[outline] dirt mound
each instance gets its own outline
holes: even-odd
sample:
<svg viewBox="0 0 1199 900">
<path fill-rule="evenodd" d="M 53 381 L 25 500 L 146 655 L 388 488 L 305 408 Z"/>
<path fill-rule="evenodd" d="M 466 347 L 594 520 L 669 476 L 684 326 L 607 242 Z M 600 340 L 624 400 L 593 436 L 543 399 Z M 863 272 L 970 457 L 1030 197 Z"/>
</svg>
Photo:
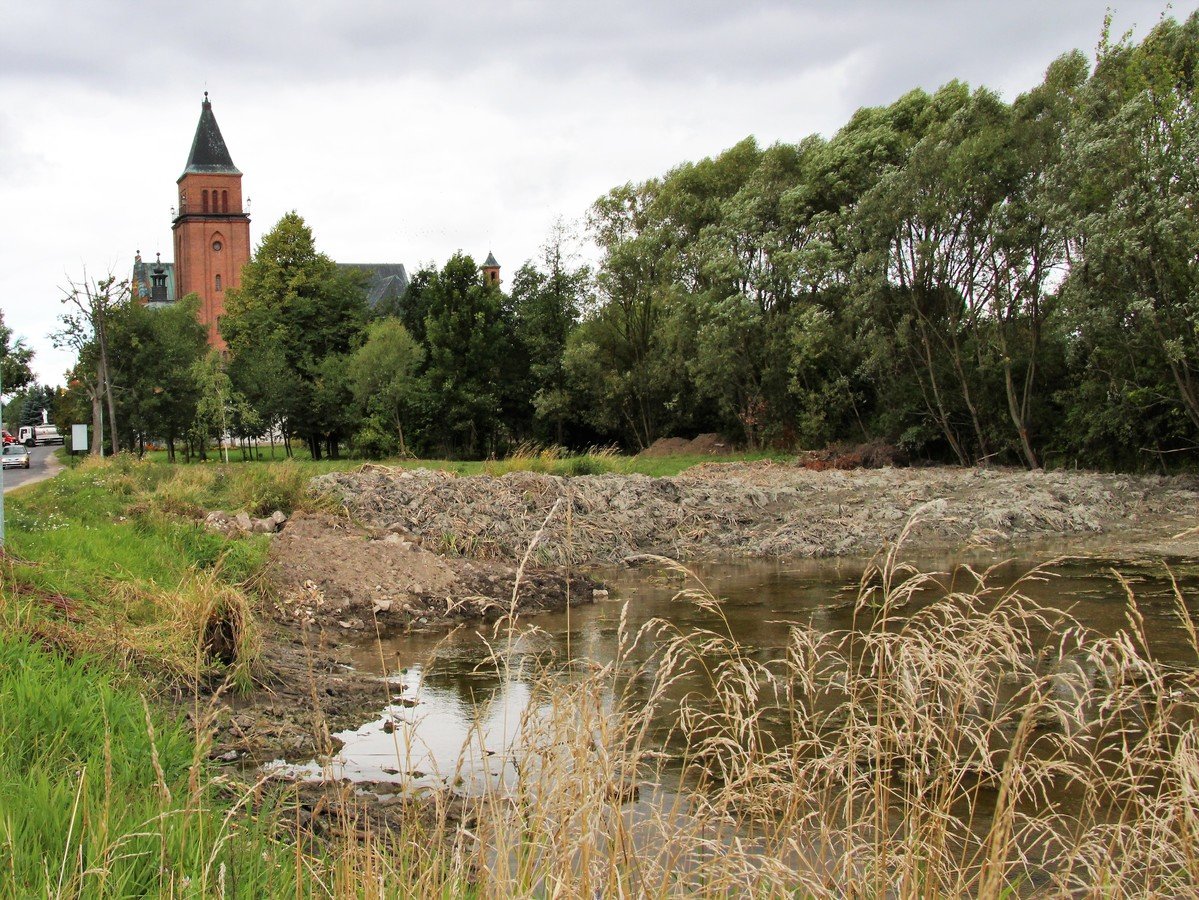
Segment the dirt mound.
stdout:
<svg viewBox="0 0 1199 900">
<path fill-rule="evenodd" d="M 835 444 L 823 450 L 801 452 L 796 461 L 799 466 L 816 471 L 824 471 L 829 469 L 846 470 L 862 468 L 878 468 L 906 464 L 907 458 L 893 445 L 876 441 L 863 444 Z"/>
<path fill-rule="evenodd" d="M 674 437 L 670 438 L 659 438 L 639 455 L 651 457 L 662 457 L 680 455 L 721 455 L 730 453 L 734 449 L 732 443 L 716 433 L 706 433 L 689 440 L 685 438 Z"/>
<path fill-rule="evenodd" d="M 329 515 L 296 516 L 271 544 L 266 575 L 273 591 L 275 618 L 287 623 L 333 625 L 352 630 L 379 625 L 423 626 L 476 617 L 494 618 L 510 610 L 516 570 L 506 564 L 445 557 L 424 547 L 421 540 L 398 529 L 368 530 Z M 569 595 L 572 605 L 590 601 L 596 585 L 591 579 L 559 570 L 534 567 L 525 570 L 517 596 L 517 611 L 525 614 L 564 607 Z"/>
<path fill-rule="evenodd" d="M 657 440 L 639 454 L 648 457 L 661 457 L 679 455 L 686 453 L 690 443 L 686 438 L 661 438 Z"/>
<path fill-rule="evenodd" d="M 1085 534 L 1168 521 L 1185 528 L 1199 498 L 1195 480 L 1059 472 L 1047 473 L 992 469 L 869 469 L 814 471 L 790 464 L 705 464 L 672 478 L 612 474 L 569 478 L 529 473 L 466 477 L 425 470 L 409 471 L 373 466 L 351 473 L 332 473 L 313 479 L 316 489 L 331 493 L 370 526 L 403 530 L 436 547 L 481 559 L 519 560 L 545 521 L 545 535 L 533 555 L 541 563 L 578 564 L 587 561 L 618 561 L 632 555 L 653 553 L 676 557 L 725 555 L 818 556 L 870 553 L 896 538 L 914 516 L 909 539 L 915 545 L 944 546 L 988 539 L 1011 542 L 1055 535 Z"/>
</svg>

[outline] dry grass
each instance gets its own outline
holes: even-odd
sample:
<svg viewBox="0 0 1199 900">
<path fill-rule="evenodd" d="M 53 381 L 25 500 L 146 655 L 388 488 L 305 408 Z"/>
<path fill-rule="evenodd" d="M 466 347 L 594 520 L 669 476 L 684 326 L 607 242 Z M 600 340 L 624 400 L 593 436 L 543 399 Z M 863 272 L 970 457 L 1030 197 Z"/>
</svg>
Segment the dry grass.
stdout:
<svg viewBox="0 0 1199 900">
<path fill-rule="evenodd" d="M 992 590 L 986 572 L 977 572 L 972 589 L 943 596 L 926 591 L 932 577 L 906 568 L 892 552 L 862 580 L 855 628 L 831 634 L 792 624 L 786 655 L 763 662 L 723 630 L 689 631 L 659 620 L 632 634 L 621 628 L 621 653 L 609 665 L 554 663 L 533 674 L 517 651 L 523 629 L 510 620 L 494 637 L 494 664 L 504 676 L 533 682 L 533 698 L 515 740 L 510 787 L 479 798 L 466 818 L 422 819 L 420 844 L 406 844 L 407 872 L 429 896 L 469 882 L 480 896 L 815 896 L 820 897 L 1193 896 L 1199 884 L 1199 703 L 1195 673 L 1157 664 L 1148 652 L 1143 620 L 1129 591 L 1127 629 L 1113 637 L 1099 636 L 1063 613 L 1038 606 L 1016 586 Z M 677 598 L 720 613 L 720 601 L 694 580 Z M 632 647 L 647 640 L 658 648 L 646 663 L 631 667 Z M 1179 592 L 1176 613 L 1195 650 L 1195 629 Z M 663 761 L 663 740 L 686 748 L 678 764 Z"/>
</svg>

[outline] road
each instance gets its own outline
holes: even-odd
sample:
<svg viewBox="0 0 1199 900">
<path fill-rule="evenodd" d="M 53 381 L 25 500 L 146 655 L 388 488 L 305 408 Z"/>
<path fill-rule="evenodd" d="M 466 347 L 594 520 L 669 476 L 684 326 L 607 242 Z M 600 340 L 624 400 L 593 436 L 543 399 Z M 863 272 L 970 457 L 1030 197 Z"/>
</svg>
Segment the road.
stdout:
<svg viewBox="0 0 1199 900">
<path fill-rule="evenodd" d="M 55 455 L 60 446 L 39 446 L 31 449 L 31 464 L 29 469 L 8 468 L 3 470 L 3 487 L 6 494 L 11 491 L 23 486 L 41 481 L 58 473 L 62 468 Z"/>
</svg>

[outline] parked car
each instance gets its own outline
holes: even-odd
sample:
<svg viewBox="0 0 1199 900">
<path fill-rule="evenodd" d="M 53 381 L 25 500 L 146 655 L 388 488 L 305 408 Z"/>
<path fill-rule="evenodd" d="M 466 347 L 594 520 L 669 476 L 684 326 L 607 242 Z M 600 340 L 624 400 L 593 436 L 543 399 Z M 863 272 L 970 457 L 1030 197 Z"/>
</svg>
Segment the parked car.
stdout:
<svg viewBox="0 0 1199 900">
<path fill-rule="evenodd" d="M 2 462 L 3 468 L 30 468 L 31 456 L 29 449 L 20 443 L 13 443 L 5 446 L 3 450 Z"/>
</svg>

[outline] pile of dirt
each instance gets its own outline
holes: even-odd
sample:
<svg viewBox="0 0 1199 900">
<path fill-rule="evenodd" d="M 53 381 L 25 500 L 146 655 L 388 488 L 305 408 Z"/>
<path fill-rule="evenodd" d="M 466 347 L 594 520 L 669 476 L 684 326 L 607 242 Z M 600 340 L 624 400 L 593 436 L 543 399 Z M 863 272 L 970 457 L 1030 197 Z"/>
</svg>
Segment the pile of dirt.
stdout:
<svg viewBox="0 0 1199 900">
<path fill-rule="evenodd" d="M 829 469 L 846 470 L 862 468 L 879 468 L 907 464 L 907 457 L 892 445 L 876 441 L 863 444 L 834 444 L 823 450 L 802 452 L 797 458 L 797 463 L 805 468 L 817 471 L 824 471 Z"/>
<path fill-rule="evenodd" d="M 539 563 L 575 565 L 591 561 L 613 562 L 649 552 L 679 558 L 734 555 L 804 557 L 871 553 L 892 540 L 914 519 L 907 540 L 917 546 L 950 546 L 977 541 L 1019 541 L 1049 536 L 1089 534 L 1150 524 L 1179 530 L 1191 523 L 1199 496 L 1199 483 L 1190 478 L 960 468 L 812 470 L 798 464 L 756 463 L 703 464 L 671 479 L 614 474 L 568 478 L 523 472 L 500 476 L 457 477 L 444 472 L 370 466 L 356 472 L 331 473 L 314 479 L 315 489 L 331 494 L 369 527 L 398 529 L 434 546 L 478 559 L 518 561 L 544 522 L 545 534 L 533 555 Z"/>
<path fill-rule="evenodd" d="M 733 443 L 715 433 L 706 433 L 689 440 L 685 438 L 674 437 L 670 438 L 660 438 L 639 454 L 649 457 L 661 457 L 681 455 L 723 455 L 732 452 L 734 448 Z"/>
<path fill-rule="evenodd" d="M 513 591 L 517 569 L 501 562 L 485 562 L 445 556 L 425 548 L 423 540 L 402 528 L 368 529 L 329 515 L 296 515 L 271 544 L 266 575 L 274 599 L 273 611 L 278 622 L 302 625 L 331 625 L 350 630 L 379 627 L 437 625 L 469 618 L 495 618 L 511 611 L 526 614 L 537 612 L 590 601 L 597 584 L 589 578 L 557 568 L 531 567 L 523 571 L 513 610 Z"/>
</svg>

